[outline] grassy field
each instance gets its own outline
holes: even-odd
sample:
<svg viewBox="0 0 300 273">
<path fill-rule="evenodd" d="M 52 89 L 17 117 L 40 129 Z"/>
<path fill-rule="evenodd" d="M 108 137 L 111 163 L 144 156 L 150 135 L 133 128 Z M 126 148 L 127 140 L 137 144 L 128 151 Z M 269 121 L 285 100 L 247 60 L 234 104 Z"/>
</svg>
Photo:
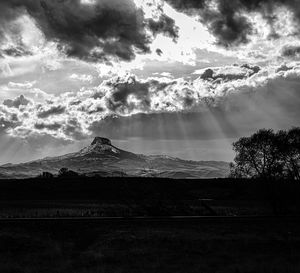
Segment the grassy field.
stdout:
<svg viewBox="0 0 300 273">
<path fill-rule="evenodd" d="M 248 220 L 229 222 L 225 220 L 212 222 L 199 221 L 163 222 L 101 221 L 95 222 L 89 220 L 74 222 L 48 220 L 44 221 L 34 220 L 34 222 L 0 221 L 0 273 L 7 273 L 161 273 L 300 273 L 300 222 L 299 218 L 300 206 L 300 185 L 295 182 L 287 182 L 273 183 L 261 181 L 240 181 L 227 179 L 207 180 L 129 179 L 81 179 L 73 181 L 56 179 L 50 180 L 34 179 L 30 180 L 0 181 L 0 218 L 21 217 L 83 217 L 120 216 L 207 215 L 211 213 L 200 200 L 206 199 L 206 203 L 219 215 L 287 215 L 291 217 L 256 221 Z"/>
<path fill-rule="evenodd" d="M 174 216 L 178 215 L 195 216 L 207 216 L 213 213 L 203 205 L 204 201 L 194 200 L 161 200 L 121 202 L 117 200 L 103 201 L 79 200 L 55 201 L 51 200 L 47 201 L 11 200 L 12 201 L 0 201 L 0 218 L 33 218 L 56 217 L 116 217 L 153 216 Z M 204 202 L 213 210 L 214 215 L 225 216 L 264 215 L 271 215 L 273 212 L 271 206 L 266 203 L 248 200 L 242 201 L 208 200 Z M 291 205 L 289 208 L 289 216 L 293 213 Z"/>
<path fill-rule="evenodd" d="M 295 181 L 269 181 L 224 179 L 190 180 L 157 179 L 147 178 L 83 178 L 73 179 L 48 179 L 0 180 L 0 218 L 17 217 L 85 217 L 122 216 L 126 217 L 135 216 L 191 215 L 219 215 L 223 216 L 246 215 L 300 215 L 300 184 Z"/>
<path fill-rule="evenodd" d="M 291 221 L 277 222 L 268 223 L 193 223 L 147 223 L 131 224 L 105 223 L 101 224 L 81 223 L 73 224 L 57 223 L 18 224 L 14 223 L 0 224 L 0 273 L 45 273 L 50 272 L 65 273 L 107 273 L 142 273 L 152 272 L 163 273 L 189 272 L 214 273 L 296 273 L 300 272 L 300 223 Z"/>
</svg>

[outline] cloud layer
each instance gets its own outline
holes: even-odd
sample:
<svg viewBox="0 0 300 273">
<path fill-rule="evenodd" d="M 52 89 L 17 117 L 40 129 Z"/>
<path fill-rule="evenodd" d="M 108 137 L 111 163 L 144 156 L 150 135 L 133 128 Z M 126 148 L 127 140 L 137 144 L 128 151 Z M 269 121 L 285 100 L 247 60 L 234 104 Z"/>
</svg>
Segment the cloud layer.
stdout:
<svg viewBox="0 0 300 273">
<path fill-rule="evenodd" d="M 264 68 L 248 65 L 213 68 L 194 72 L 201 75 L 194 80 L 176 79 L 164 77 L 154 77 L 142 80 L 133 75 L 128 75 L 124 77 L 115 77 L 105 81 L 95 88 L 84 88 L 78 93 L 64 93 L 58 96 L 49 95 L 40 103 L 24 96 L 20 96 L 13 100 L 5 100 L 0 108 L 0 126 L 3 133 L 19 137 L 28 137 L 32 135 L 45 135 L 66 140 L 84 139 L 94 134 L 111 134 L 115 136 L 115 130 L 126 130 L 126 124 L 136 124 L 135 131 L 146 132 L 161 135 L 157 132 L 161 121 L 166 136 L 182 137 L 184 133 L 196 138 L 218 137 L 222 132 L 231 137 L 241 132 L 247 132 L 262 127 L 276 127 L 297 125 L 299 112 L 299 88 L 300 64 L 293 64 Z M 179 130 L 176 121 L 180 115 L 182 121 L 180 125 L 187 129 Z"/>
<path fill-rule="evenodd" d="M 179 11 L 189 15 L 198 16 L 199 20 L 205 24 L 217 39 L 217 43 L 226 47 L 234 46 L 242 44 L 246 44 L 249 40 L 250 35 L 256 31 L 253 23 L 249 18 L 250 13 L 257 13 L 261 14 L 270 28 L 270 33 L 269 38 L 277 39 L 280 35 L 277 33 L 276 24 L 279 19 L 276 12 L 278 8 L 285 8 L 293 14 L 297 27 L 297 31 L 293 34 L 299 36 L 300 9 L 298 0 L 267 0 L 231 0 L 233 1 L 217 0 L 166 0 L 169 4 Z"/>
<path fill-rule="evenodd" d="M 0 42 L 6 41 L 8 44 L 8 36 L 15 41 L 15 47 L 7 46 L 2 47 L 0 54 L 17 57 L 31 54 L 24 46 L 23 42 L 20 38 L 20 34 L 21 30 L 19 26 L 12 27 L 16 19 L 24 15 L 29 15 L 35 22 L 47 41 L 53 41 L 58 43 L 58 49 L 63 52 L 68 56 L 94 62 L 98 61 L 109 62 L 111 57 L 128 61 L 133 59 L 136 53 L 147 53 L 151 51 L 149 45 L 156 34 L 162 33 L 176 40 L 178 34 L 174 20 L 162 13 L 158 14 L 156 18 L 146 18 L 142 9 L 137 7 L 132 0 L 97 0 L 93 1 L 71 0 L 55 0 L 51 1 L 35 0 L 4 0 L 0 2 Z"/>
</svg>

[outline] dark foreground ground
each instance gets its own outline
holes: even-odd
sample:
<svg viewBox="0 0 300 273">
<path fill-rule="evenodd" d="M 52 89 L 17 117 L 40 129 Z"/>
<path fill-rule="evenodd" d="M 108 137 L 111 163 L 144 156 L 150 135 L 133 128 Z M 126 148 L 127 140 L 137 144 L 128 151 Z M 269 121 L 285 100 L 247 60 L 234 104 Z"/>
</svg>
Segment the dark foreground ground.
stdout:
<svg viewBox="0 0 300 273">
<path fill-rule="evenodd" d="M 141 273 L 191 273 L 300 273 L 300 183 L 293 181 L 259 181 L 220 179 L 216 180 L 182 180 L 123 178 L 116 179 L 86 178 L 75 178 L 12 180 L 0 181 L 0 273 Z M 186 219 L 176 220 L 167 218 L 172 215 L 199 216 L 216 216 L 221 218 Z M 104 220 L 100 217 L 123 217 L 122 220 Z M 140 216 L 157 219 L 153 221 L 133 219 Z M 15 219 L 28 217 L 29 220 Z"/>
<path fill-rule="evenodd" d="M 77 273 L 117 272 L 132 273 L 136 272 L 187 273 L 191 272 L 214 273 L 218 272 L 229 273 L 285 273 L 300 272 L 300 224 L 298 220 L 292 219 L 275 219 L 267 221 L 226 221 L 214 222 L 206 221 L 194 223 L 190 222 L 151 222 L 127 223 L 113 222 L 97 223 L 79 222 L 75 223 L 67 222 L 0 223 L 0 273 L 34 273 L 38 272 Z"/>
<path fill-rule="evenodd" d="M 228 216 L 240 216 L 255 215 L 259 216 L 272 215 L 287 215 L 300 216 L 300 183 L 296 181 L 270 181 L 225 179 L 191 180 L 158 179 L 152 178 L 101 178 L 64 177 L 51 179 L 0 180 L 0 219 L 5 218 L 77 217 L 118 217 L 163 216 L 181 215 L 190 216 L 205 216 L 209 215 Z"/>
</svg>

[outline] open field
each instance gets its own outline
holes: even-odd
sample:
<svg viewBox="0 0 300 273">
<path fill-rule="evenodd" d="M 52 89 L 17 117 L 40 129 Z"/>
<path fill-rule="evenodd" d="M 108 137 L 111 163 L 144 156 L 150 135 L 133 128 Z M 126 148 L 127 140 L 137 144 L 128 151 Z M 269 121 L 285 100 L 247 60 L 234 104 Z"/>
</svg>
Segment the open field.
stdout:
<svg viewBox="0 0 300 273">
<path fill-rule="evenodd" d="M 144 202 L 121 202 L 117 200 L 113 201 L 94 201 L 92 204 L 90 200 L 72 201 L 57 201 L 49 200 L 49 203 L 45 203 L 45 201 L 35 202 L 28 200 L 25 201 L 13 200 L 9 202 L 0 202 L 0 219 L 17 218 L 33 218 L 56 217 L 131 217 L 154 216 L 174 216 L 178 215 L 193 216 L 209 216 L 213 215 L 218 216 L 268 216 L 274 214 L 271 204 L 260 202 L 256 202 L 249 200 L 243 202 L 220 200 L 216 201 L 212 200 L 203 201 L 185 200 L 180 200 L 172 202 L 169 200 L 154 200 L 152 204 L 150 201 Z M 298 211 L 296 206 L 291 204 L 285 211 L 285 215 L 295 215 Z"/>
<path fill-rule="evenodd" d="M 0 201 L 0 219 L 11 218 L 29 218 L 58 217 L 128 217 L 151 216 L 174 216 L 178 215 L 193 216 L 207 216 L 211 215 L 228 216 L 241 216 L 254 215 L 261 216 L 273 214 L 272 207 L 268 204 L 264 202 L 255 202 L 250 200 L 244 201 L 210 200 L 149 200 L 143 201 L 131 200 L 126 202 L 123 200 L 68 200 L 40 200 L 36 201 L 28 200 L 13 200 L 9 201 Z M 289 206 L 289 214 L 295 211 L 295 207 Z"/>
<path fill-rule="evenodd" d="M 12 273 L 55 272 L 59 273 L 70 272 L 82 273 L 113 272 L 160 272 L 165 273 L 172 272 L 235 273 L 239 272 L 256 273 L 295 273 L 300 271 L 300 222 L 291 220 L 266 222 L 240 222 L 200 223 L 168 222 L 126 223 L 114 222 L 98 223 L 80 222 L 76 223 L 56 222 L 15 223 L 0 223 L 0 273 Z"/>
<path fill-rule="evenodd" d="M 216 179 L 206 180 L 183 180 L 140 178 L 85 178 L 63 179 L 36 179 L 24 180 L 6 180 L 0 181 L 0 218 L 81 217 L 125 217 L 148 216 L 172 216 L 176 215 L 197 216 L 217 215 L 222 216 L 244 216 L 287 215 L 300 216 L 300 184 L 292 181 L 272 182 L 245 180 Z"/>
<path fill-rule="evenodd" d="M 122 179 L 116 180 L 95 178 L 78 180 L 40 180 L 42 179 L 0 181 L 0 273 L 7 273 L 135 273 L 146 272 L 169 273 L 193 273 L 300 273 L 300 235 L 299 200 L 300 186 L 293 182 L 267 183 L 259 181 L 211 180 Z M 218 215 L 222 218 L 169 218 L 173 215 L 198 216 Z M 18 217 L 28 217 L 28 220 L 17 220 Z M 247 218 L 247 215 L 257 216 Z"/>
</svg>

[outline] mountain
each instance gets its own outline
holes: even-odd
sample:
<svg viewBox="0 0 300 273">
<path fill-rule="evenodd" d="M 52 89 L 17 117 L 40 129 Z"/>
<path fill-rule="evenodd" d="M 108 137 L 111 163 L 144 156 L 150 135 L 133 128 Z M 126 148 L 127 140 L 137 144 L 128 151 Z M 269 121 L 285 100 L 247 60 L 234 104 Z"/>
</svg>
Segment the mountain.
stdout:
<svg viewBox="0 0 300 273">
<path fill-rule="evenodd" d="M 204 178 L 225 177 L 229 171 L 229 163 L 220 161 L 194 161 L 184 160 L 167 156 L 162 156 L 158 155 L 152 156 L 141 155 L 122 150 L 114 146 L 108 138 L 96 137 L 90 145 L 77 152 L 55 157 L 50 157 L 25 163 L 17 164 L 7 164 L 0 166 L 0 178 L 24 178 L 37 176 L 43 172 L 49 172 L 56 174 L 62 168 L 67 168 L 73 171 L 90 176 L 132 176 L 155 177 L 182 178 Z"/>
</svg>

